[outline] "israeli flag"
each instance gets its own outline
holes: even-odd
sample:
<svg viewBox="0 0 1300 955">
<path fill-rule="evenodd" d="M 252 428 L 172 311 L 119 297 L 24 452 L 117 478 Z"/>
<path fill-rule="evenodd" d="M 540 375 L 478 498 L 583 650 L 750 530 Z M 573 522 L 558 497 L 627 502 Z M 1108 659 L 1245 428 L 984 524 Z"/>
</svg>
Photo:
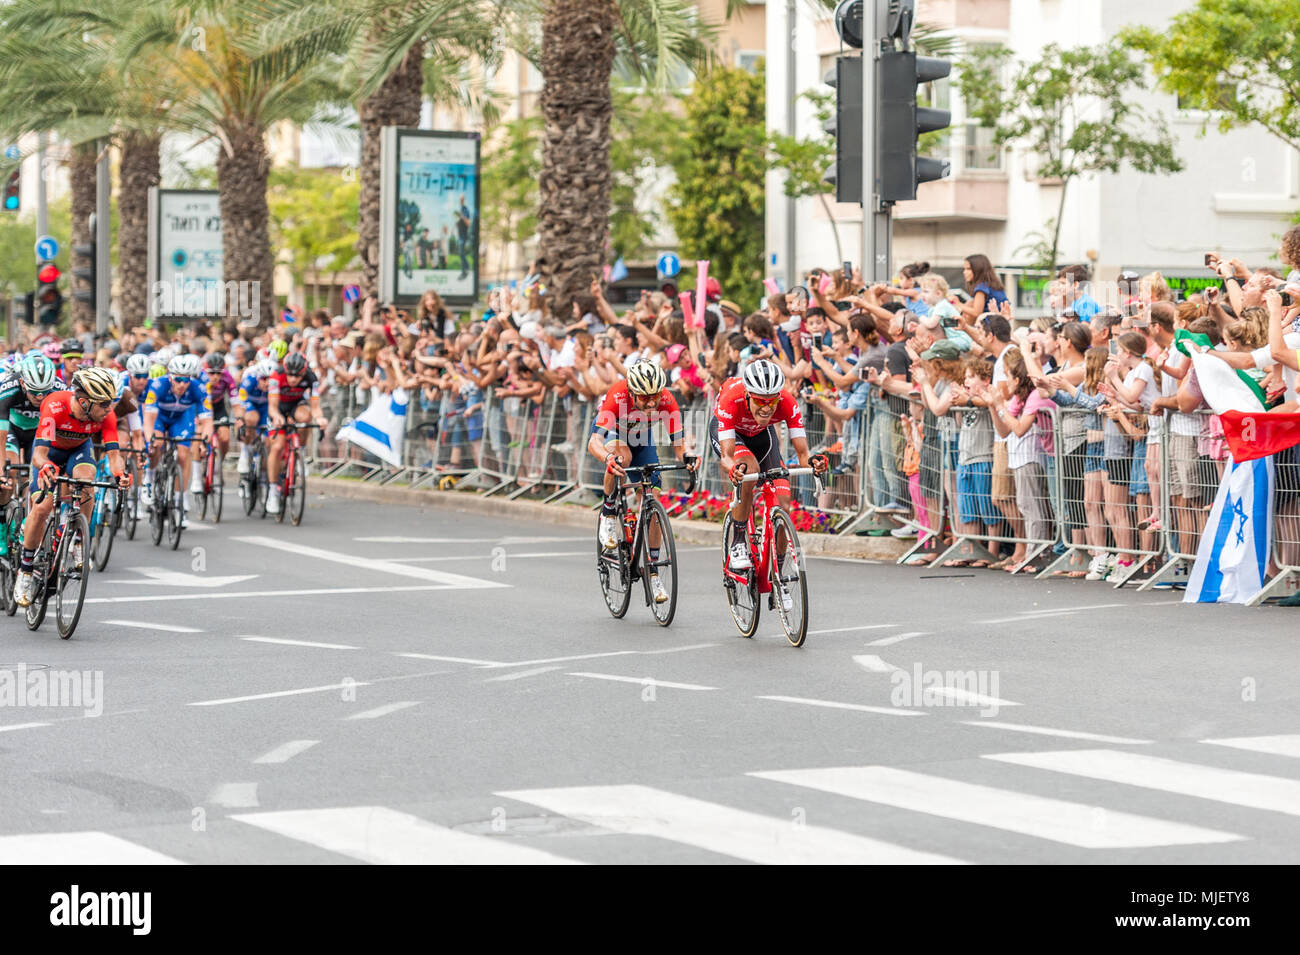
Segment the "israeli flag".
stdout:
<svg viewBox="0 0 1300 955">
<path fill-rule="evenodd" d="M 387 395 L 380 393 L 352 424 L 340 430 L 337 437 L 372 453 L 388 464 L 399 467 L 402 463 L 402 450 L 405 431 L 408 395 L 404 389 L 395 389 Z"/>
<path fill-rule="evenodd" d="M 1272 457 L 1266 457 L 1239 463 L 1229 461 L 1203 534 L 1183 602 L 1245 603 L 1263 588 L 1272 540 L 1274 468 Z"/>
</svg>

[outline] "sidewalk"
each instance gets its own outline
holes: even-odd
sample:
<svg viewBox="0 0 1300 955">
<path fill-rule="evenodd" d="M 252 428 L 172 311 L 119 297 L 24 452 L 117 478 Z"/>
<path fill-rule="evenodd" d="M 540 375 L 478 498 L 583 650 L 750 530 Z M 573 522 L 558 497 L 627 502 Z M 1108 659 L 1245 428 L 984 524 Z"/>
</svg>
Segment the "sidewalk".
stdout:
<svg viewBox="0 0 1300 955">
<path fill-rule="evenodd" d="M 309 492 L 338 497 L 417 507 L 445 507 L 460 511 L 502 517 L 514 517 L 541 522 L 590 529 L 594 541 L 596 518 L 594 512 L 583 506 L 547 504 L 482 497 L 472 493 L 419 488 L 415 490 L 398 487 L 377 487 L 351 480 L 313 477 L 308 482 Z M 906 543 L 887 537 L 838 537 L 833 535 L 806 533 L 799 536 L 805 553 L 810 556 L 854 558 L 894 561 L 906 551 Z M 681 543 L 697 545 L 721 545 L 721 524 L 672 518 L 674 537 Z"/>
</svg>

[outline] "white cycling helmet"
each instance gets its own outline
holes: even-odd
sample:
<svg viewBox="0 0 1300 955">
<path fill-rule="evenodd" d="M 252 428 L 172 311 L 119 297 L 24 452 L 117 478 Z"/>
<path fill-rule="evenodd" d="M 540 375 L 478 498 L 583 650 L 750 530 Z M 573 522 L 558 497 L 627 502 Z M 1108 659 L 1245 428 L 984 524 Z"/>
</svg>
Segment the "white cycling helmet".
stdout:
<svg viewBox="0 0 1300 955">
<path fill-rule="evenodd" d="M 785 383 L 785 376 L 777 364 L 767 359 L 758 359 L 748 363 L 744 370 L 742 378 L 746 391 L 750 394 L 761 396 L 772 396 L 780 393 Z"/>
<path fill-rule="evenodd" d="M 201 363 L 198 357 L 190 354 L 182 354 L 174 357 L 167 364 L 168 374 L 180 377 L 189 378 L 197 377 L 201 370 Z"/>
<path fill-rule="evenodd" d="M 279 373 L 279 365 L 274 359 L 268 358 L 264 358 L 256 363 L 255 368 L 256 377 L 269 377 Z"/>
<path fill-rule="evenodd" d="M 140 354 L 133 354 L 127 359 L 126 366 L 126 371 L 132 376 L 148 375 L 153 363 L 148 355 Z"/>
</svg>

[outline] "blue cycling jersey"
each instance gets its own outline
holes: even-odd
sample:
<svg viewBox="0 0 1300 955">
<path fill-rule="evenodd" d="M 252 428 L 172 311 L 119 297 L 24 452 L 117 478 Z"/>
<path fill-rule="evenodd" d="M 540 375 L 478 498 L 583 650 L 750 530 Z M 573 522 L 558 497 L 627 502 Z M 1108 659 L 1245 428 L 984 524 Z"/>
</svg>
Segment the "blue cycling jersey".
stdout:
<svg viewBox="0 0 1300 955">
<path fill-rule="evenodd" d="M 237 394 L 237 400 L 244 407 L 252 406 L 265 407 L 268 401 L 268 393 L 263 386 L 259 385 L 259 379 L 255 374 L 250 372 L 244 376 L 240 382 Z M 263 385 L 270 379 L 262 379 Z"/>
<path fill-rule="evenodd" d="M 198 417 L 211 416 L 212 410 L 204 389 L 193 379 L 183 394 L 178 395 L 173 392 L 170 377 L 165 376 L 152 380 L 145 394 L 144 408 L 156 408 L 163 417 L 172 418 L 192 412 Z"/>
</svg>

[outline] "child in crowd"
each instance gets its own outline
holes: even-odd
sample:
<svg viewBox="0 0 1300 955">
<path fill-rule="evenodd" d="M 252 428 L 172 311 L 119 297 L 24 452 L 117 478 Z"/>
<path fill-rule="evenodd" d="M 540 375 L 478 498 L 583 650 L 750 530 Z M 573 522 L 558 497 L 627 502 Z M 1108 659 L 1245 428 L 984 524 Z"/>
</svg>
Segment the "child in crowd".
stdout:
<svg viewBox="0 0 1300 955">
<path fill-rule="evenodd" d="M 964 387 L 957 397 L 965 400 L 958 438 L 957 492 L 957 513 L 959 533 L 971 536 L 997 536 L 997 530 L 1002 523 L 1002 516 L 992 501 L 993 428 L 988 410 L 975 404 L 974 395 L 988 393 L 992 379 L 992 363 L 983 358 L 968 355 L 961 365 Z M 989 541 L 989 551 L 996 557 L 1000 547 L 1000 542 Z M 988 567 L 989 561 L 981 559 L 970 562 L 971 567 Z"/>
<path fill-rule="evenodd" d="M 1023 532 L 1017 530 L 1016 535 L 1037 542 L 1045 542 L 1054 539 L 1051 504 L 1038 425 L 1039 412 L 1052 409 L 1053 403 L 1035 388 L 1019 349 L 1012 348 L 1004 356 L 1004 365 L 1009 381 L 1010 398 L 1004 400 L 996 391 L 992 393 L 993 424 L 998 434 L 1007 438 L 1008 465 L 1012 472 L 1016 490 L 1016 503 L 1023 521 Z M 1005 569 L 1012 573 L 1022 570 L 1035 574 L 1040 568 L 1028 563 L 1025 557 L 1025 544 L 1016 546 L 1020 557 Z"/>
<path fill-rule="evenodd" d="M 1077 386 L 1064 374 L 1051 376 L 1050 381 L 1058 387 L 1053 399 L 1059 406 L 1087 412 L 1084 417 L 1085 455 L 1083 473 L 1084 486 L 1083 497 L 1086 520 L 1085 539 L 1090 548 L 1091 559 L 1086 575 L 1087 580 L 1101 580 L 1110 572 L 1110 562 L 1106 551 L 1106 532 L 1105 495 L 1107 484 L 1107 470 L 1104 458 L 1104 434 L 1101 418 L 1096 412 L 1107 400 L 1101 389 L 1104 382 L 1105 366 L 1110 356 L 1106 347 L 1095 346 L 1087 349 L 1084 355 L 1084 373 L 1082 382 Z M 1063 417 L 1069 422 L 1071 415 L 1068 411 Z"/>
</svg>

